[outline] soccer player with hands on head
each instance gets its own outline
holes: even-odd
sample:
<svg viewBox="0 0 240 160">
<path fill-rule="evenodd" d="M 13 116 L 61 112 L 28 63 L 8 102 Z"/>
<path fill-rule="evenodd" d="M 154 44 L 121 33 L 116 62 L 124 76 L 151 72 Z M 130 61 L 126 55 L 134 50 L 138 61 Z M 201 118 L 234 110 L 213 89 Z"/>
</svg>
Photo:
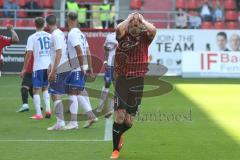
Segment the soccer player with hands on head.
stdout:
<svg viewBox="0 0 240 160">
<path fill-rule="evenodd" d="M 148 69 L 148 48 L 156 34 L 156 29 L 154 25 L 146 21 L 141 14 L 137 13 L 133 13 L 128 16 L 128 18 L 117 26 L 116 31 L 116 37 L 118 42 L 118 46 L 116 51 L 114 69 L 115 67 L 115 92 L 114 103 L 115 113 L 116 117 L 113 126 L 113 151 L 110 159 L 118 159 L 120 154 L 119 153 L 123 143 L 123 134 L 132 127 L 134 118 L 136 114 L 141 103 L 142 96 L 144 85 L 144 77 Z"/>
</svg>

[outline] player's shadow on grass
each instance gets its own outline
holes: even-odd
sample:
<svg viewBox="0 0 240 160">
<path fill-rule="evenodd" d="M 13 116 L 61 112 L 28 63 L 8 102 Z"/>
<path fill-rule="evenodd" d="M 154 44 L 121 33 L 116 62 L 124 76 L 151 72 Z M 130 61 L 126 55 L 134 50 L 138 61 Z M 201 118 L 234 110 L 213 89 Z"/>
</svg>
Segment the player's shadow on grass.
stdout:
<svg viewBox="0 0 240 160">
<path fill-rule="evenodd" d="M 154 88 L 146 90 L 143 93 L 143 98 L 161 96 L 166 94 L 172 91 L 173 87 L 171 84 L 166 81 L 162 80 L 161 77 L 163 75 L 167 72 L 167 68 L 165 66 L 158 64 L 149 64 L 149 70 L 144 78 L 144 86 L 154 86 Z M 113 103 L 114 104 L 113 100 L 114 94 L 110 93 L 108 93 L 108 97 L 106 102 L 105 100 L 105 105 L 103 111 L 99 113 L 99 112 L 96 111 L 97 107 L 93 110 L 94 114 L 98 117 L 105 115 L 108 111 L 109 105 L 112 105 L 110 108 L 113 108 Z M 63 100 L 63 104 L 64 118 L 67 122 L 71 120 L 70 108 L 71 102 L 68 101 L 70 100 Z M 87 87 L 86 88 L 88 95 L 84 95 L 84 96 L 88 96 L 90 97 L 99 99 L 102 92 L 101 90 Z M 88 115 L 84 113 L 80 113 L 76 116 L 78 116 L 78 121 L 83 121 L 88 120 Z M 131 94 L 139 94 L 137 93 L 142 91 L 137 89 L 140 88 L 142 87 L 136 86 L 134 87 L 129 88 L 129 92 L 131 92 Z M 60 110 L 61 112 L 61 105 L 56 106 L 56 110 Z M 96 77 L 88 81 L 86 81 L 91 83 L 95 81 Z M 141 98 L 140 97 L 136 97 L 135 102 L 136 103 L 138 102 L 137 98 Z M 113 83 L 113 88 L 115 88 L 115 83 Z M 131 82 L 131 78 L 125 80 L 130 80 Z"/>
<path fill-rule="evenodd" d="M 131 160 L 137 159 L 141 160 L 145 159 L 142 157 L 149 157 L 146 159 L 165 159 L 178 160 L 182 159 L 187 160 L 238 160 L 240 156 L 240 146 L 238 141 L 236 140 L 228 133 L 205 111 L 197 103 L 192 100 L 181 89 L 177 88 L 169 94 L 161 97 L 157 101 L 153 99 L 144 99 L 142 111 L 144 113 L 161 110 L 163 112 L 180 112 L 184 111 L 188 112 L 191 108 L 192 114 L 192 121 L 179 122 L 175 121 L 169 121 L 141 122 L 137 122 L 135 132 L 130 132 L 128 136 L 128 146 L 127 150 L 132 152 L 129 155 L 126 150 L 121 156 Z M 178 84 L 175 78 L 167 78 L 170 83 L 173 79 L 174 85 Z M 181 82 L 185 83 L 184 80 L 176 79 Z M 189 90 L 190 95 L 194 90 Z M 136 151 L 138 154 L 132 154 Z M 159 109 L 155 107 L 159 105 Z M 211 94 L 208 98 L 211 99 Z M 211 93 L 206 91 L 207 94 Z M 138 152 L 143 151 L 145 152 Z"/>
</svg>

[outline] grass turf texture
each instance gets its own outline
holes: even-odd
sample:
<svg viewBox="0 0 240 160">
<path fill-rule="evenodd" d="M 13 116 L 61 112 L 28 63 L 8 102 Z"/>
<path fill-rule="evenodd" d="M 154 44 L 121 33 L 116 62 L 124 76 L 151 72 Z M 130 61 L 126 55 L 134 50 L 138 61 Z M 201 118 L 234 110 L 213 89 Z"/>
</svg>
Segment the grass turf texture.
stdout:
<svg viewBox="0 0 240 160">
<path fill-rule="evenodd" d="M 141 112 L 143 116 L 136 121 L 134 126 L 130 131 L 125 134 L 124 146 L 121 152 L 121 156 L 120 160 L 159 160 L 163 159 L 168 160 L 239 160 L 240 154 L 240 115 L 239 117 L 240 109 L 239 93 L 240 89 L 239 80 L 235 79 L 184 79 L 176 77 L 165 77 L 164 79 L 168 81 L 174 85 L 174 91 L 162 96 L 143 99 Z M 54 142 L 40 141 L 42 142 L 28 141 L 18 141 L 7 142 L 2 140 L 103 140 L 104 134 L 105 121 L 102 117 L 98 123 L 89 129 L 82 129 L 71 131 L 50 132 L 45 129 L 53 124 L 55 119 L 39 121 L 35 121 L 28 118 L 34 113 L 32 100 L 30 100 L 31 111 L 27 113 L 15 113 L 20 105 L 20 79 L 16 76 L 2 76 L 0 80 L 0 160 L 20 160 L 24 159 L 39 160 L 49 159 L 64 160 L 68 159 L 75 160 L 83 159 L 92 160 L 100 160 L 109 159 L 112 148 L 112 142 L 108 141 L 88 141 Z M 160 112 L 169 115 L 179 116 L 189 112 L 191 109 L 191 120 L 185 119 L 159 118 L 155 120 L 151 118 L 146 119 L 143 115 L 147 115 Z M 95 88 L 101 89 L 103 82 L 101 77 L 90 85 Z M 97 101 L 92 99 L 92 102 L 96 107 Z M 82 126 L 83 122 L 79 124 Z"/>
</svg>

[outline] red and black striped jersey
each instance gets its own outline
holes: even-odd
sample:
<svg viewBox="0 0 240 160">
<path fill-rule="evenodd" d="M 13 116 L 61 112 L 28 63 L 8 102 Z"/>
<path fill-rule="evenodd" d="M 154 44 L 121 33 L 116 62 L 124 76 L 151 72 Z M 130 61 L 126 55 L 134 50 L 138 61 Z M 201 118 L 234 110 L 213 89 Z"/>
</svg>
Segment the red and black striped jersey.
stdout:
<svg viewBox="0 0 240 160">
<path fill-rule="evenodd" d="M 119 75 L 129 76 L 136 77 L 141 77 L 145 75 L 148 70 L 148 48 L 152 41 L 152 39 L 148 36 L 147 32 L 142 32 L 139 36 L 135 37 L 130 34 L 127 32 L 121 39 L 117 38 L 118 44 L 115 57 L 115 72 Z"/>
</svg>

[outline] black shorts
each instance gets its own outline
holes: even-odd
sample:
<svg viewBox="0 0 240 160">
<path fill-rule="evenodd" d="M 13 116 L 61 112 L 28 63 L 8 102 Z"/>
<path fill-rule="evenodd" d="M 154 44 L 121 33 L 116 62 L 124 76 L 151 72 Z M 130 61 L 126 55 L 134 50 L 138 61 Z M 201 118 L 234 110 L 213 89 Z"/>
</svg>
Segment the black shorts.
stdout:
<svg viewBox="0 0 240 160">
<path fill-rule="evenodd" d="M 24 76 L 24 77 L 22 81 L 22 86 L 28 86 L 30 89 L 32 86 L 32 73 L 26 73 Z"/>
<path fill-rule="evenodd" d="M 116 80 L 115 87 L 115 93 L 114 106 L 115 110 L 120 109 L 126 109 L 127 113 L 131 114 L 131 115 L 135 116 L 138 110 L 138 107 L 141 103 L 144 86 L 144 78 L 142 77 L 134 77 L 118 76 Z"/>
</svg>

